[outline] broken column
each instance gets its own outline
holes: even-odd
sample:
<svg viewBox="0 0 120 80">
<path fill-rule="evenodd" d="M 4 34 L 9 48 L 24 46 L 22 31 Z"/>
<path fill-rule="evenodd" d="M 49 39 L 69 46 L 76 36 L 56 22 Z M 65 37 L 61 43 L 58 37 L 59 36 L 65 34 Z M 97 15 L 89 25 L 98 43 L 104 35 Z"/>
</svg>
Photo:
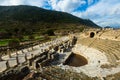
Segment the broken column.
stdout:
<svg viewBox="0 0 120 80">
<path fill-rule="evenodd" d="M 35 69 L 36 69 L 36 61 L 34 59 L 32 62 L 32 68 Z"/>
<path fill-rule="evenodd" d="M 38 63 L 40 71 L 42 72 L 43 70 L 41 64 L 42 63 Z"/>
<path fill-rule="evenodd" d="M 50 53 L 52 52 L 49 50 L 48 55 L 48 59 L 51 59 Z"/>
<path fill-rule="evenodd" d="M 56 52 L 60 53 L 61 47 L 60 45 L 58 48 L 58 51 Z"/>
<path fill-rule="evenodd" d="M 6 67 L 7 69 L 10 68 L 9 61 L 7 59 L 6 63 Z"/>
<path fill-rule="evenodd" d="M 34 44 L 32 44 L 31 49 L 34 50 Z"/>
<path fill-rule="evenodd" d="M 7 49 L 7 52 L 9 56 L 9 58 L 11 58 L 11 54 L 9 49 Z"/>
<path fill-rule="evenodd" d="M 32 66 L 32 62 L 30 58 L 27 62 L 29 67 Z"/>
<path fill-rule="evenodd" d="M 54 59 L 54 55 L 52 53 L 51 57 L 52 61 Z"/>
<path fill-rule="evenodd" d="M 44 52 L 43 48 L 42 50 L 41 48 L 41 52 Z"/>
<path fill-rule="evenodd" d="M 74 36 L 72 40 L 72 45 L 75 45 L 77 41 L 77 37 Z"/>
<path fill-rule="evenodd" d="M 16 55 L 18 55 L 17 49 L 15 49 Z"/>
<path fill-rule="evenodd" d="M 62 48 L 61 51 L 61 53 L 64 53 L 64 48 Z"/>
<path fill-rule="evenodd" d="M 0 61 L 2 61 L 2 52 L 0 55 Z"/>
<path fill-rule="evenodd" d="M 29 60 L 27 58 L 27 54 L 25 54 L 25 61 Z"/>
<path fill-rule="evenodd" d="M 21 52 L 24 53 L 23 49 L 22 48 Z"/>
<path fill-rule="evenodd" d="M 16 61 L 18 66 L 20 64 L 18 56 L 16 56 Z"/>
</svg>

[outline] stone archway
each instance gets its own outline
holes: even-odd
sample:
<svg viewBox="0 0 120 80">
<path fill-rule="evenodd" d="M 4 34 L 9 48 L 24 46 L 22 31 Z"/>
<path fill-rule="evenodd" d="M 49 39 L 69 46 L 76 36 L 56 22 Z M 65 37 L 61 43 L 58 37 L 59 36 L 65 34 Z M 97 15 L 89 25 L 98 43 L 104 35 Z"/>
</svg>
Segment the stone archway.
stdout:
<svg viewBox="0 0 120 80">
<path fill-rule="evenodd" d="M 93 32 L 90 33 L 90 38 L 93 38 L 95 35 L 95 33 Z"/>
</svg>

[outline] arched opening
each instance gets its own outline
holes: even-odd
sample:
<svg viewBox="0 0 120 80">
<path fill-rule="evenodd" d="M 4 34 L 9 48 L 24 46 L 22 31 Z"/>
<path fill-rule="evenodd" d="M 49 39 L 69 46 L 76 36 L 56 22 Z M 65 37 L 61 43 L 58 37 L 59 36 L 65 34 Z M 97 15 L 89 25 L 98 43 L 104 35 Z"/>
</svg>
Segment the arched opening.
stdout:
<svg viewBox="0 0 120 80">
<path fill-rule="evenodd" d="M 90 33 L 90 38 L 93 38 L 95 35 L 95 33 L 93 32 Z"/>
</svg>

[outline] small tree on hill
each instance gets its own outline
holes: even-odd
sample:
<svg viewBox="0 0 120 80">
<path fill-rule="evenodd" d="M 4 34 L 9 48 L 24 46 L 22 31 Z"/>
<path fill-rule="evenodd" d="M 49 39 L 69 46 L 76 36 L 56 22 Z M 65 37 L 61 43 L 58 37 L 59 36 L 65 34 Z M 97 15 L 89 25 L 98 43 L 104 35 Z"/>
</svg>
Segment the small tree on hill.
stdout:
<svg viewBox="0 0 120 80">
<path fill-rule="evenodd" d="M 45 40 L 49 40 L 51 38 L 46 34 L 45 33 L 44 38 Z"/>
<path fill-rule="evenodd" d="M 54 35 L 54 30 L 51 29 L 47 31 L 47 34 L 50 36 L 54 36 L 55 34 Z"/>
<path fill-rule="evenodd" d="M 48 30 L 43 33 L 43 34 L 47 34 L 49 36 L 54 36 L 55 34 L 54 35 L 54 30 L 52 29 L 48 29 Z"/>
<path fill-rule="evenodd" d="M 29 38 L 30 40 L 34 40 L 36 38 L 32 35 L 30 35 Z"/>
<path fill-rule="evenodd" d="M 12 48 L 17 48 L 20 44 L 20 43 L 19 39 L 13 39 L 9 41 L 8 46 Z"/>
</svg>

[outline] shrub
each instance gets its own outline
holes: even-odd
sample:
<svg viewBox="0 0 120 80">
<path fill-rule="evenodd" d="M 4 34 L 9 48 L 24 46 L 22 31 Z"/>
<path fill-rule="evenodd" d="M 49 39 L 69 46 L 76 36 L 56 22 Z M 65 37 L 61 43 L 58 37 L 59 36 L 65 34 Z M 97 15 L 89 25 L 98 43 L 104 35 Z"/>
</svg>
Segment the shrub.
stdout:
<svg viewBox="0 0 120 80">
<path fill-rule="evenodd" d="M 50 29 L 46 31 L 42 34 L 47 34 L 49 36 L 54 36 L 55 34 L 54 35 L 54 30 L 52 29 Z"/>
<path fill-rule="evenodd" d="M 20 43 L 19 39 L 12 39 L 11 41 L 10 39 L 8 43 L 9 47 L 15 48 L 19 46 L 20 44 Z"/>
<path fill-rule="evenodd" d="M 30 35 L 29 38 L 31 40 L 35 39 L 34 35 Z"/>
</svg>

